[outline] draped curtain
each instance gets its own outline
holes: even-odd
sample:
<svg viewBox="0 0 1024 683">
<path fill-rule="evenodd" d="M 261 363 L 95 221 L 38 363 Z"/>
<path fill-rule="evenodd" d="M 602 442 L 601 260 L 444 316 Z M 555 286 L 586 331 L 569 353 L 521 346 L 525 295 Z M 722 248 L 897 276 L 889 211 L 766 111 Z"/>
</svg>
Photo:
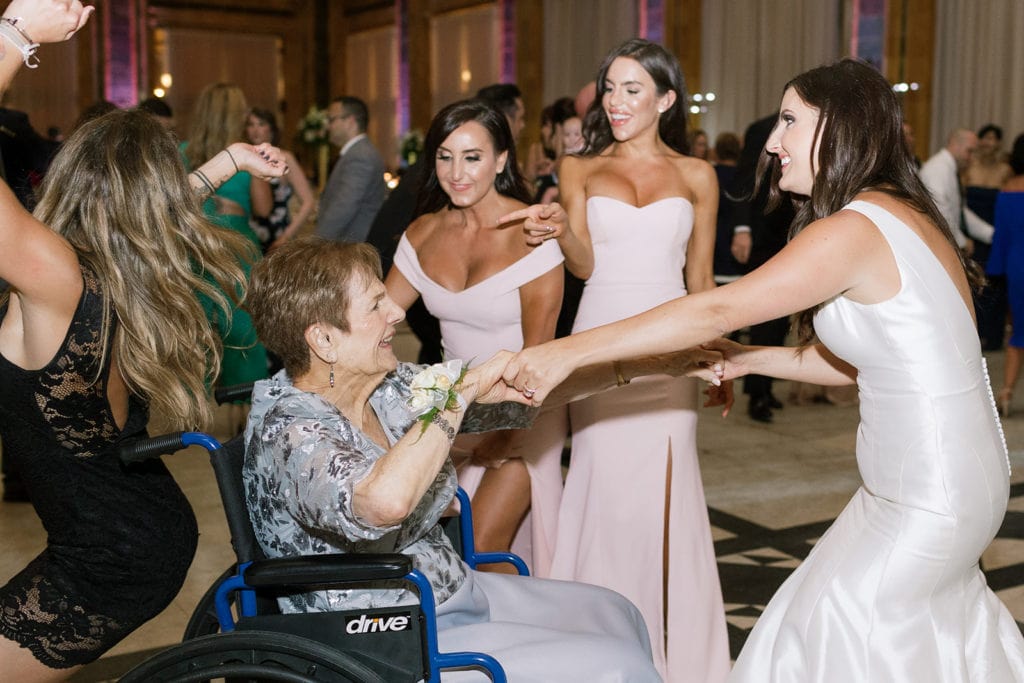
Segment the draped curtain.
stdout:
<svg viewBox="0 0 1024 683">
<path fill-rule="evenodd" d="M 78 47 L 77 38 L 68 42 L 47 44 L 39 53 L 43 66 L 35 70 L 22 68 L 4 97 L 4 107 L 26 112 L 30 117 L 31 124 L 41 135 L 45 135 L 49 127 L 58 127 L 66 136 L 79 115 L 78 98 Z M 8 59 L 20 59 L 20 55 L 5 43 Z"/>
<path fill-rule="evenodd" d="M 546 105 L 563 96 L 575 97 L 580 88 L 594 78 L 605 55 L 618 44 L 638 34 L 638 9 L 636 0 L 545 0 L 543 13 L 544 47 L 544 61 L 545 65 L 543 101 Z M 539 112 L 533 112 L 528 116 L 539 116 Z"/>
<path fill-rule="evenodd" d="M 1004 129 L 1003 148 L 1008 150 L 1014 138 L 1024 132 L 1024 47 L 1024 3 L 1019 0 L 936 0 L 936 27 L 932 103 L 932 122 L 929 146 L 931 154 L 937 151 L 945 144 L 949 131 L 963 126 L 976 131 L 983 125 L 993 122 Z M 907 80 L 913 80 L 913 74 L 907 73 Z"/>
<path fill-rule="evenodd" d="M 495 2 L 479 6 L 435 15 L 431 17 L 430 25 L 432 110 L 436 112 L 452 102 L 473 96 L 480 87 L 500 82 L 501 67 L 500 63 L 501 27 L 499 8 Z"/>
<path fill-rule="evenodd" d="M 346 81 L 350 95 L 358 97 L 366 102 L 369 113 L 367 134 L 376 147 L 389 168 L 398 168 L 398 145 L 396 135 L 396 109 L 398 85 L 398 59 L 397 30 L 393 25 L 381 28 L 350 34 L 346 42 Z"/>
<path fill-rule="evenodd" d="M 163 63 L 174 81 L 165 98 L 174 110 L 177 132 L 182 139 L 188 138 L 193 107 L 201 91 L 209 84 L 223 82 L 236 84 L 242 89 L 250 106 L 261 107 L 277 113 L 280 125 L 280 107 L 283 100 L 283 76 L 281 66 L 281 39 L 272 35 L 239 33 L 173 28 L 167 28 L 166 33 L 166 54 L 158 56 L 158 62 Z M 287 148 L 292 145 L 294 131 L 282 130 L 282 142 Z"/>
<path fill-rule="evenodd" d="M 845 53 L 842 43 L 843 6 L 841 0 L 704 0 L 702 7 L 701 70 L 702 90 L 716 93 L 716 100 L 696 120 L 696 125 L 707 132 L 712 143 L 717 134 L 728 131 L 734 132 L 741 137 L 750 123 L 777 110 L 785 83 L 800 72 L 837 59 Z"/>
</svg>

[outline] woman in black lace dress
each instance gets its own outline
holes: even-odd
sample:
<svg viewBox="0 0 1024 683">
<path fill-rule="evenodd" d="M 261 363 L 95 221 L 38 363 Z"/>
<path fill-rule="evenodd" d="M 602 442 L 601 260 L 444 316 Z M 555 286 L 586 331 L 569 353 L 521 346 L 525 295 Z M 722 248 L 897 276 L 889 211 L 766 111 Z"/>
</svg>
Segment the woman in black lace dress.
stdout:
<svg viewBox="0 0 1024 683">
<path fill-rule="evenodd" d="M 0 588 L 0 679 L 22 683 L 65 679 L 78 666 L 92 661 L 168 605 L 179 590 L 196 547 L 196 523 L 187 501 L 161 462 L 125 467 L 116 457 L 120 443 L 145 434 L 150 404 L 176 429 L 195 429 L 210 421 L 205 384 L 217 371 L 221 350 L 196 295 L 204 294 L 226 315 L 232 307 L 220 292 L 240 292 L 242 239 L 205 221 L 197 198 L 235 173 L 235 165 L 261 176 L 279 175 L 284 169 L 276 150 L 234 144 L 187 178 L 170 134 L 144 111 L 117 111 L 85 124 L 68 139 L 49 170 L 35 217 L 25 212 L 7 186 L 0 181 L 0 277 L 12 286 L 0 299 L 0 431 L 4 451 L 24 477 L 29 496 L 47 531 L 47 546 L 37 558 Z M 30 62 L 31 44 L 66 40 L 84 25 L 92 11 L 77 0 L 13 0 L 0 23 L 0 91 L 6 89 L 24 58 Z"/>
</svg>

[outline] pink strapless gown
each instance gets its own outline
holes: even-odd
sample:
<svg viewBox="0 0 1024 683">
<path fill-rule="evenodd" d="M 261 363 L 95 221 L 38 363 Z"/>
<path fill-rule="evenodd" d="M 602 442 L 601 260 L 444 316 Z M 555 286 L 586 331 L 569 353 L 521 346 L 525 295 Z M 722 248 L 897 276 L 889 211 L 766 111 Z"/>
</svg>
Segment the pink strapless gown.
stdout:
<svg viewBox="0 0 1024 683">
<path fill-rule="evenodd" d="M 570 405 L 572 459 L 562 499 L 552 577 L 582 581 L 607 587 L 625 595 L 640 608 L 649 629 L 655 662 L 667 682 L 712 683 L 725 680 L 730 666 L 723 601 L 696 451 L 698 383 L 690 378 L 647 378 Z M 682 197 L 666 198 L 641 208 L 607 197 L 590 197 L 587 202 L 588 225 L 594 249 L 595 269 L 584 289 L 574 331 L 580 331 L 629 317 L 686 294 L 683 276 L 686 248 L 694 217 L 692 204 Z"/>
<path fill-rule="evenodd" d="M 394 265 L 421 295 L 428 311 L 440 320 L 444 358 L 459 358 L 477 365 L 489 359 L 500 350 L 519 351 L 523 345 L 519 288 L 561 264 L 564 259 L 556 242 L 549 241 L 501 271 L 459 292 L 453 292 L 433 281 L 422 269 L 415 251 L 403 234 L 396 251 Z M 515 438 L 515 451 L 521 455 L 531 477 L 531 508 L 512 545 L 512 550 L 524 558 L 534 576 L 548 577 L 554 547 L 562 488 L 561 455 L 568 429 L 567 410 L 563 407 L 542 410 L 531 429 L 519 432 Z M 486 470 L 458 455 L 471 447 L 483 436 L 469 434 L 458 436 L 453 453 L 460 484 L 472 498 Z"/>
</svg>

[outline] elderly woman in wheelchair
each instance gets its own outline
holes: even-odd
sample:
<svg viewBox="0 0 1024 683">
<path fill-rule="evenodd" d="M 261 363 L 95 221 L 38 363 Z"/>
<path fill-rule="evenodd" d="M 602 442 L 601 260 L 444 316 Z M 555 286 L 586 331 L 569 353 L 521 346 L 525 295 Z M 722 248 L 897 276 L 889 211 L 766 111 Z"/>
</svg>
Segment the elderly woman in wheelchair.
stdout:
<svg viewBox="0 0 1024 683">
<path fill-rule="evenodd" d="M 476 572 L 460 559 L 438 523 L 456 495 L 456 474 L 447 455 L 456 432 L 529 427 L 535 411 L 524 397 L 500 381 L 507 358 L 500 356 L 460 374 L 457 363 L 431 369 L 398 362 L 390 344 L 404 312 L 387 297 L 376 252 L 366 244 L 344 244 L 309 239 L 290 242 L 254 266 L 247 302 L 260 338 L 283 361 L 285 370 L 254 387 L 243 472 L 247 502 L 257 539 L 268 557 L 337 553 L 404 553 L 431 583 L 437 608 L 438 638 L 442 650 L 477 650 L 497 657 L 511 681 L 657 681 L 644 622 L 635 608 L 618 594 L 591 585 Z M 582 370 L 547 400 L 566 401 L 617 385 L 618 375 L 691 374 L 717 383 L 714 353 L 696 350 L 665 357 L 642 359 Z M 352 608 L 385 608 L 415 602 L 415 595 L 397 581 L 393 585 L 307 591 L 283 596 L 278 601 L 283 612 L 326 612 Z"/>
</svg>

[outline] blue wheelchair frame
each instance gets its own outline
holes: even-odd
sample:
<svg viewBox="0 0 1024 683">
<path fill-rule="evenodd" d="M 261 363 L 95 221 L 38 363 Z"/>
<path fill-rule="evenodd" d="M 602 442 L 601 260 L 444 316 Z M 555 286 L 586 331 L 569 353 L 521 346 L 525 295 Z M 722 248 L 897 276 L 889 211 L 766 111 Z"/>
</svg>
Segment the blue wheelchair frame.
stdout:
<svg viewBox="0 0 1024 683">
<path fill-rule="evenodd" d="M 429 671 L 427 681 L 439 681 L 441 669 L 476 667 L 486 670 L 495 683 L 504 683 L 508 680 L 501 665 L 490 655 L 473 652 L 439 653 L 434 597 L 429 581 L 421 572 L 411 568 L 411 559 L 401 554 L 372 556 L 352 555 L 322 555 L 294 558 L 258 559 L 244 497 L 238 489 L 239 474 L 232 471 L 232 463 L 224 445 L 208 434 L 197 432 L 180 432 L 130 444 L 122 448 L 122 459 L 129 462 L 159 455 L 193 445 L 201 446 L 209 452 L 229 526 L 232 545 L 238 560 L 237 571 L 219 584 L 214 599 L 217 619 L 222 633 L 235 632 L 236 622 L 232 607 L 232 597 L 237 594 L 236 608 L 240 619 L 258 616 L 257 589 L 263 587 L 337 584 L 339 572 L 347 577 L 340 581 L 366 581 L 369 576 L 356 576 L 352 564 L 381 561 L 382 565 L 374 567 L 372 579 L 402 579 L 414 585 L 419 594 L 425 663 Z M 474 545 L 471 507 L 468 495 L 460 488 L 456 494 L 460 504 L 459 526 L 464 560 L 474 570 L 480 564 L 508 562 L 514 565 L 521 575 L 528 575 L 528 569 L 522 559 L 511 553 L 476 553 Z"/>
</svg>

